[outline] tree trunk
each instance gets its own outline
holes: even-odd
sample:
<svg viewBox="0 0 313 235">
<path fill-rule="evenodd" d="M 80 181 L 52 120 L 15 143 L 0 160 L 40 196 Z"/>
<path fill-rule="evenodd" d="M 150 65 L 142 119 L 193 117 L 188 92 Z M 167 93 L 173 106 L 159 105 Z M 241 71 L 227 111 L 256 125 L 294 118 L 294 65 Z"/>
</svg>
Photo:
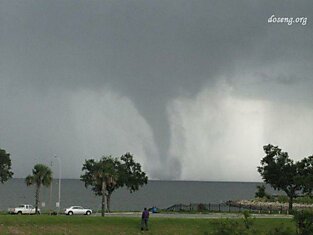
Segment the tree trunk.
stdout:
<svg viewBox="0 0 313 235">
<path fill-rule="evenodd" d="M 293 199 L 294 197 L 293 196 L 289 196 L 289 210 L 290 212 L 293 208 Z"/>
<path fill-rule="evenodd" d="M 110 212 L 111 212 L 110 209 L 110 204 L 111 194 L 113 193 L 108 193 L 107 196 L 107 211 Z"/>
<path fill-rule="evenodd" d="M 35 198 L 35 214 L 38 214 L 38 210 L 39 198 L 40 189 L 40 185 L 37 185 L 36 189 Z"/>
<path fill-rule="evenodd" d="M 106 193 L 105 195 L 106 187 L 105 180 L 103 180 L 102 183 L 102 208 L 101 215 L 103 216 L 105 215 L 106 207 Z"/>
</svg>

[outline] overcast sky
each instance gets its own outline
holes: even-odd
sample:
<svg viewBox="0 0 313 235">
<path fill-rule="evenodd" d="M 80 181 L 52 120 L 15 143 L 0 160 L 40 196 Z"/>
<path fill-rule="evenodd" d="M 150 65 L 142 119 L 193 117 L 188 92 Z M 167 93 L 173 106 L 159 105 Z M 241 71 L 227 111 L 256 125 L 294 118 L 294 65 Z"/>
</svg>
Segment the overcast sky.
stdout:
<svg viewBox="0 0 313 235">
<path fill-rule="evenodd" d="M 270 143 L 279 146 L 296 160 L 313 154 L 313 26 L 313 1 L 281 1 L 161 0 L 93 0 L 89 1 L 69 0 L 40 1 L 24 0 L 0 0 L 0 147 L 10 153 L 15 177 L 25 177 L 36 163 L 53 164 L 52 169 L 58 178 L 58 163 L 54 157 L 59 155 L 62 165 L 62 178 L 79 178 L 85 158 L 99 158 L 103 155 L 112 155 L 118 157 L 130 151 L 152 179 L 212 180 L 235 181 L 259 181 L 260 177 L 256 169 L 264 155 L 262 146 Z M 306 23 L 267 23 L 272 14 L 276 17 L 306 17 Z"/>
</svg>

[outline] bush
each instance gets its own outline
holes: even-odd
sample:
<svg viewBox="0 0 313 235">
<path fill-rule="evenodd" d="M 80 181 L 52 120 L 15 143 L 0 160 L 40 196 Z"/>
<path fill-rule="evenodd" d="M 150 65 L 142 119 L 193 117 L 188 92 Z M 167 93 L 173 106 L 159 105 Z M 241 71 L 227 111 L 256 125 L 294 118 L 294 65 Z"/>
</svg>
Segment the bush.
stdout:
<svg viewBox="0 0 313 235">
<path fill-rule="evenodd" d="M 287 196 L 283 195 L 278 195 L 277 197 L 277 201 L 281 203 L 288 203 L 289 202 L 289 198 Z"/>
<path fill-rule="evenodd" d="M 294 232 L 290 230 L 292 229 L 288 228 L 287 228 L 282 225 L 279 227 L 275 228 L 271 231 L 268 231 L 270 232 L 266 235 L 294 235 Z"/>
<path fill-rule="evenodd" d="M 257 190 L 255 194 L 255 198 L 271 199 L 271 196 L 270 195 L 266 193 L 265 189 L 265 185 L 263 184 L 258 186 L 257 185 Z"/>
<path fill-rule="evenodd" d="M 242 223 L 241 225 L 238 221 L 232 220 L 225 220 L 227 221 L 222 221 L 219 223 L 218 224 L 216 229 L 213 234 L 216 235 L 249 235 L 248 231 Z"/>
<path fill-rule="evenodd" d="M 256 232 L 252 227 L 254 223 L 254 219 L 250 218 L 250 214 L 248 211 L 244 211 L 243 213 L 244 219 L 243 217 L 243 223 L 241 223 L 242 220 L 228 220 L 222 221 L 218 223 L 217 228 L 213 234 L 216 235 L 254 235 L 257 233 Z"/>
<path fill-rule="evenodd" d="M 250 213 L 248 211 L 244 211 L 243 213 L 244 219 L 243 221 L 246 229 L 250 229 L 254 223 L 254 220 L 256 219 L 252 219 Z"/>
<path fill-rule="evenodd" d="M 256 230 L 254 227 L 254 223 L 255 219 L 250 217 L 249 211 L 248 213 L 247 211 L 242 213 L 244 217 L 243 220 L 236 219 L 231 220 L 231 219 L 222 220 L 218 222 L 217 223 L 215 227 L 216 229 L 211 233 L 204 233 L 204 235 L 238 235 L 291 235 L 295 235 L 295 232 L 289 227 L 287 227 L 282 224 L 278 227 L 274 228 L 267 232 L 261 232 L 260 230 Z M 313 233 L 309 232 L 310 233 L 296 233 L 299 235 L 312 235 Z"/>
<path fill-rule="evenodd" d="M 310 196 L 302 196 L 295 198 L 294 202 L 296 203 L 305 204 L 313 204 L 313 198 Z"/>
<path fill-rule="evenodd" d="M 313 233 L 313 212 L 305 210 L 306 211 L 295 211 L 294 214 L 294 219 L 296 223 L 298 232 L 299 235 L 312 235 Z"/>
<path fill-rule="evenodd" d="M 197 210 L 200 212 L 207 210 L 206 209 L 205 205 L 201 203 L 199 205 L 198 203 Z"/>
</svg>

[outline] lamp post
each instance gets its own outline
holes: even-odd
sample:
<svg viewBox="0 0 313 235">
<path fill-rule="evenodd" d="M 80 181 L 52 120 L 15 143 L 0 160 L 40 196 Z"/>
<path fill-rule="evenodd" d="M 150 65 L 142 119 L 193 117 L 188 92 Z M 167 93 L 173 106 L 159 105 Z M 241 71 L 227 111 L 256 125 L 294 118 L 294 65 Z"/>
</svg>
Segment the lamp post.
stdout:
<svg viewBox="0 0 313 235">
<path fill-rule="evenodd" d="M 54 157 L 58 160 L 59 170 L 59 183 L 58 187 L 59 185 L 58 200 L 58 214 L 60 213 L 61 203 L 61 174 L 62 176 L 61 171 L 61 161 L 60 157 L 56 156 Z"/>
<path fill-rule="evenodd" d="M 52 197 L 52 183 L 54 182 L 51 182 L 50 187 L 49 202 L 49 213 L 51 216 L 52 210 L 52 204 L 51 206 L 52 199 L 51 201 Z M 52 160 L 50 163 L 51 169 L 53 165 L 53 164 Z"/>
</svg>

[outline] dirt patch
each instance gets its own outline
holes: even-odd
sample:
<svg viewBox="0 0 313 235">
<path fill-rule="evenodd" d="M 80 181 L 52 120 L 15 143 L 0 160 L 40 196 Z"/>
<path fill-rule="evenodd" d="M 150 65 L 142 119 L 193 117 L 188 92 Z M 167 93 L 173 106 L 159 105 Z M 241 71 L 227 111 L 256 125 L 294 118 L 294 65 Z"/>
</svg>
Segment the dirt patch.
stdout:
<svg viewBox="0 0 313 235">
<path fill-rule="evenodd" d="M 39 227 L 37 231 L 41 234 L 61 234 L 66 235 L 73 234 L 71 230 L 65 226 L 59 225 L 54 225 L 52 226 L 43 226 Z"/>
<path fill-rule="evenodd" d="M 24 235 L 26 234 L 21 228 L 12 226 L 9 226 L 8 229 L 9 234 L 14 235 Z"/>
</svg>

